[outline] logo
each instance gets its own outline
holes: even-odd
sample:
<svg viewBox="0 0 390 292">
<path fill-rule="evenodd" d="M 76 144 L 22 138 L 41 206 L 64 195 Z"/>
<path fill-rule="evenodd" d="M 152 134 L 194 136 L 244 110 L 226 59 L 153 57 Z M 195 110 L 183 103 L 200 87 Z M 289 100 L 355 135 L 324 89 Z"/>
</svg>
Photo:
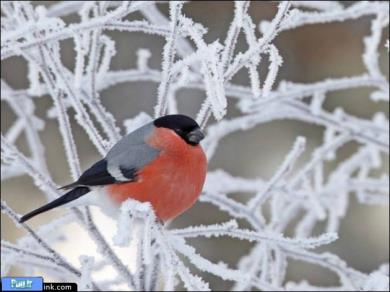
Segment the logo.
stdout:
<svg viewBox="0 0 390 292">
<path fill-rule="evenodd" d="M 43 278 L 41 277 L 4 277 L 1 281 L 2 287 L 2 291 L 43 291 Z"/>
</svg>

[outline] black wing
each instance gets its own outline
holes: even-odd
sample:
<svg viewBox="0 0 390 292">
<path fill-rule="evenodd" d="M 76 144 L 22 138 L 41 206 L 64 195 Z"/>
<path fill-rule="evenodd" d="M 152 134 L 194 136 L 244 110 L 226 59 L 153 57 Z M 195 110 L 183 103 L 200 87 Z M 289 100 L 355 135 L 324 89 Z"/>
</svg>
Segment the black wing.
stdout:
<svg viewBox="0 0 390 292">
<path fill-rule="evenodd" d="M 98 186 L 110 184 L 135 181 L 137 178 L 137 171 L 141 169 L 157 157 L 161 150 L 156 149 L 145 143 L 146 138 L 153 133 L 154 126 L 152 124 L 148 124 L 122 138 L 107 154 L 105 158 L 97 162 L 84 172 L 77 181 L 69 185 L 62 187 L 66 189 L 78 186 Z"/>
<path fill-rule="evenodd" d="M 108 170 L 107 166 L 107 162 L 104 158 L 93 165 L 83 173 L 77 181 L 68 185 L 62 187 L 59 189 L 69 189 L 78 186 L 98 186 L 110 184 L 127 182 L 136 180 L 137 172 L 136 168 L 130 168 L 128 169 L 123 167 L 119 167 L 120 172 L 122 177 L 119 179 L 113 176 Z"/>
</svg>

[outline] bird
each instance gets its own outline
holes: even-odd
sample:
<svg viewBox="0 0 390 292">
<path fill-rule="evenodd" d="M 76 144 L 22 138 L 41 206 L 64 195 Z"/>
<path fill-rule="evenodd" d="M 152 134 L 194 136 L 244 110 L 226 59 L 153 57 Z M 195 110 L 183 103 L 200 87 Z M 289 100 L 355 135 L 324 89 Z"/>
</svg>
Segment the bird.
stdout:
<svg viewBox="0 0 390 292">
<path fill-rule="evenodd" d="M 201 193 L 205 181 L 207 170 L 207 158 L 199 142 L 205 137 L 197 122 L 188 116 L 180 114 L 173 114 L 160 117 L 151 122 L 144 125 L 123 137 L 108 152 L 104 158 L 98 161 L 82 173 L 78 180 L 60 188 L 67 191 L 64 195 L 28 213 L 20 218 L 19 222 L 24 222 L 42 213 L 60 206 L 75 206 L 96 205 L 100 207 L 104 213 L 112 217 L 117 217 L 121 203 L 128 199 L 132 199 L 142 202 L 149 202 L 157 218 L 163 222 L 176 218 L 192 206 L 197 200 Z"/>
</svg>

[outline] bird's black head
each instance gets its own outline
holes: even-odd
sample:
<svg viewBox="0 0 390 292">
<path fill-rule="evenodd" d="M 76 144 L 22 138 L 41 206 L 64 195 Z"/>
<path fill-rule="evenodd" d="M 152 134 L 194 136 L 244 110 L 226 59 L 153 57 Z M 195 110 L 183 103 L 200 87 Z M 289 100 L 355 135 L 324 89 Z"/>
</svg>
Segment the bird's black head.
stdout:
<svg viewBox="0 0 390 292">
<path fill-rule="evenodd" d="M 177 114 L 175 115 L 168 115 L 157 118 L 154 122 L 155 127 L 162 127 L 167 128 L 172 130 L 182 138 L 189 144 L 194 146 L 199 144 L 199 142 L 205 137 L 196 121 L 189 117 L 184 115 Z"/>
</svg>

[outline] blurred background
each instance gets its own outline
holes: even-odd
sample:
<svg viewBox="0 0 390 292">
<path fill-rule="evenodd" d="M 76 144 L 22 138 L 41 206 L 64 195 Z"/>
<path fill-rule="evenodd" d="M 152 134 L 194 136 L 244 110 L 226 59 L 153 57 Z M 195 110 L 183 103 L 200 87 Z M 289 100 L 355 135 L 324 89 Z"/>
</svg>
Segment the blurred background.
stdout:
<svg viewBox="0 0 390 292">
<path fill-rule="evenodd" d="M 284 62 L 277 79 L 303 83 L 319 81 L 331 77 L 353 76 L 366 72 L 362 62 L 363 38 L 370 34 L 370 16 L 358 20 L 327 24 L 309 25 L 282 33 L 275 40 Z M 216 153 L 210 162 L 209 170 L 223 169 L 236 176 L 269 179 L 280 164 L 298 135 L 307 137 L 307 149 L 299 163 L 304 163 L 314 148 L 321 144 L 323 131 L 322 127 L 294 121 L 285 120 L 261 125 L 249 131 L 235 133 L 222 140 Z M 363 272 L 370 272 L 389 259 L 389 206 L 359 205 L 352 194 L 348 212 L 340 227 L 340 239 L 325 248 L 340 256 L 352 267 Z M 153 108 L 156 101 L 158 82 L 134 82 L 117 85 L 101 92 L 101 99 L 104 105 L 117 118 L 117 125 L 122 126 L 125 119 L 132 118 L 142 110 L 153 116 Z M 153 53 L 149 63 L 151 68 L 160 70 L 164 38 L 138 33 L 107 32 L 115 40 L 117 53 L 111 64 L 111 71 L 136 67 L 137 49 L 148 48 Z M 47 122 L 41 136 L 44 143 L 49 169 L 55 182 L 61 185 L 71 182 L 57 121 L 46 118 L 46 112 L 52 105 L 52 99 L 46 97 L 36 99 L 36 113 Z M 223 42 L 233 15 L 234 3 L 226 1 L 188 2 L 184 7 L 184 13 L 209 28 L 205 41 L 210 42 L 218 39 Z M 382 111 L 388 116 L 388 104 L 384 102 L 372 102 L 368 98 L 371 88 L 359 88 L 354 90 L 343 90 L 328 95 L 325 106 L 330 111 L 340 106 L 348 113 L 364 118 L 371 118 L 375 112 Z M 27 175 L 1 182 L 1 197 L 18 213 L 23 214 L 45 203 L 45 198 Z M 215 262 L 222 260 L 233 266 L 242 255 L 249 251 L 251 245 L 246 242 L 223 238 L 219 239 L 204 239 L 191 241 L 201 254 Z M 170 227 L 180 227 L 226 221 L 230 217 L 209 204 L 197 203 L 194 207 L 174 221 Z M 317 285 L 337 285 L 337 276 L 324 269 L 296 261 L 290 261 L 287 280 L 299 281 L 304 278 Z M 1 62 L 1 77 L 16 90 L 28 88 L 27 65 L 23 58 L 13 57 Z M 70 110 L 72 125 L 83 170 L 98 159 L 99 155 L 74 119 L 74 111 Z M 79 253 L 71 243 L 73 238 L 77 238 L 77 245 L 84 254 L 92 253 L 86 236 L 75 223 L 66 228 L 70 243 L 57 245 L 57 249 L 69 255 L 77 265 Z M 177 97 L 180 112 L 195 117 L 205 93 L 199 90 L 179 90 Z M 277 3 L 258 1 L 251 3 L 249 10 L 255 24 L 262 20 L 271 20 L 275 14 Z M 16 227 L 6 216 L 1 215 L 1 238 L 14 243 L 24 232 Z M 74 41 L 66 40 L 61 42 L 62 59 L 67 68 L 74 69 Z M 66 213 L 62 210 L 54 210 L 35 218 L 30 223 L 34 229 Z M 1 128 L 4 133 L 16 118 L 11 109 L 2 101 L 1 112 Z M 94 214 L 109 239 L 115 230 L 115 224 L 94 209 Z M 388 53 L 384 46 L 385 40 L 389 38 L 387 29 L 381 43 L 381 69 L 388 78 L 389 71 Z M 232 283 L 222 282 L 209 274 L 203 274 L 204 279 L 210 281 L 213 290 L 227 289 Z M 345 159 L 356 150 L 357 144 L 349 143 L 339 151 L 337 159 Z M 246 70 L 238 74 L 232 81 L 237 84 L 250 85 Z M 19 138 L 17 145 L 22 152 L 27 153 L 25 138 Z M 240 35 L 237 51 L 246 51 L 245 39 Z M 228 109 L 228 118 L 239 114 L 232 102 Z M 77 22 L 79 18 L 75 14 L 62 18 L 67 22 Z M 55 1 L 34 1 L 34 5 L 51 6 Z M 168 16 L 168 4 L 158 4 L 158 8 Z M 134 13 L 128 20 L 143 19 L 140 14 Z M 20 270 L 12 269 L 9 274 L 17 275 Z M 382 167 L 388 172 L 388 162 Z M 269 67 L 265 61 L 263 68 Z M 264 79 L 264 72 L 259 71 Z M 211 119 L 208 124 L 216 122 Z M 343 5 L 351 5 L 350 1 Z"/>
</svg>

